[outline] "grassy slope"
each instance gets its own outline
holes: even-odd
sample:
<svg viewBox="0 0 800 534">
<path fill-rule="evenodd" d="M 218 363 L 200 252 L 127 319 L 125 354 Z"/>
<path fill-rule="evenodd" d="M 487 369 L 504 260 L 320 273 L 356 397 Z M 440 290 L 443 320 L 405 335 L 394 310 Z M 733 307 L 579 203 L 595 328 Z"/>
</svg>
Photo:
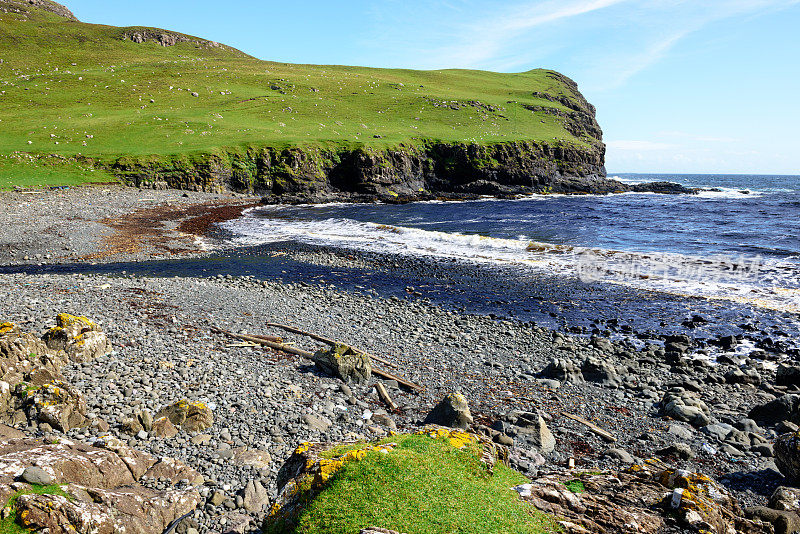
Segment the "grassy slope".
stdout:
<svg viewBox="0 0 800 534">
<path fill-rule="evenodd" d="M 575 97 L 570 89 L 541 69 L 515 75 L 463 70 L 421 71 L 287 64 L 259 61 L 232 49 L 203 48 L 187 43 L 165 48 L 153 42 L 138 44 L 123 39 L 123 29 L 70 21 L 31 7 L 29 17 L 0 12 L 0 114 L 0 155 L 20 151 L 36 154 L 86 155 L 106 160 L 129 154 L 161 156 L 206 152 L 245 145 L 282 146 L 312 143 L 385 146 L 429 140 L 488 143 L 522 139 L 585 144 L 564 130 L 560 118 L 524 109 L 522 104 L 560 108 L 564 106 L 531 95 L 536 91 Z M 0 177 L 8 174 L 9 162 L 0 163 Z M 467 104 L 473 100 L 494 108 Z"/>
<path fill-rule="evenodd" d="M 397 435 L 379 441 L 383 443 L 395 442 L 398 446 L 387 454 L 369 452 L 363 460 L 348 462 L 337 472 L 323 491 L 311 501 L 301 515 L 294 534 L 350 534 L 370 526 L 418 534 L 540 534 L 561 531 L 553 519 L 522 502 L 512 487 L 529 482 L 523 475 L 500 464 L 496 465 L 491 476 L 479 459 L 481 447 L 473 443 L 461 451 L 448 444 L 447 438 L 432 439 L 426 435 Z M 281 525 L 267 524 L 266 533 L 275 534 L 283 532 Z M 347 452 L 343 447 L 336 454 Z"/>
</svg>

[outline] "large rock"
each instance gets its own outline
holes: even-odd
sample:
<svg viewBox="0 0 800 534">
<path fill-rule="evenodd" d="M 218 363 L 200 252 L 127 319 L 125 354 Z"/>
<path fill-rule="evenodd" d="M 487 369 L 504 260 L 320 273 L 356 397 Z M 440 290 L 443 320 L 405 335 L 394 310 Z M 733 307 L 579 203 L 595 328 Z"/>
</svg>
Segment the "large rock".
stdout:
<svg viewBox="0 0 800 534">
<path fill-rule="evenodd" d="M 749 413 L 748 417 L 760 423 L 775 424 L 784 421 L 800 422 L 800 395 L 794 394 L 786 394 L 766 403 L 753 407 Z"/>
<path fill-rule="evenodd" d="M 579 368 L 571 360 L 557 358 L 550 361 L 546 367 L 539 373 L 539 377 L 547 379 L 556 380 L 567 383 L 579 384 L 584 382 L 584 377 Z"/>
<path fill-rule="evenodd" d="M 543 417 L 539 413 L 525 412 L 515 413 L 514 424 L 517 434 L 526 436 L 537 449 L 542 453 L 550 453 L 555 449 L 556 443 L 555 438 L 549 429 Z"/>
<path fill-rule="evenodd" d="M 432 424 L 456 428 L 467 429 L 473 422 L 473 421 L 466 398 L 460 393 L 451 393 L 447 395 L 430 411 L 425 420 L 425 424 Z"/>
<path fill-rule="evenodd" d="M 213 424 L 214 419 L 211 409 L 203 403 L 199 402 L 192 402 L 185 400 L 181 400 L 163 408 L 156 414 L 155 419 L 165 417 L 169 419 L 171 423 L 177 427 L 181 427 L 188 432 L 198 432 L 210 428 Z"/>
<path fill-rule="evenodd" d="M 87 403 L 82 393 L 67 383 L 57 381 L 57 382 L 49 384 L 27 391 L 24 406 L 30 417 L 47 424 L 65 433 L 70 429 L 85 427 L 90 423 L 87 417 Z"/>
<path fill-rule="evenodd" d="M 555 517 L 567 534 L 609 533 L 634 533 L 655 534 L 663 532 L 705 532 L 719 534 L 772 534 L 772 527 L 757 521 L 748 520 L 734 498 L 722 487 L 703 475 L 670 469 L 658 462 L 652 461 L 645 466 L 635 465 L 621 472 L 594 473 L 569 471 L 541 476 L 530 483 L 515 488 L 523 499 L 537 508 Z M 586 491 L 572 492 L 578 480 Z"/>
<path fill-rule="evenodd" d="M 777 370 L 775 383 L 780 386 L 795 386 L 800 385 L 800 366 L 794 365 L 780 365 Z"/>
<path fill-rule="evenodd" d="M 369 381 L 372 372 L 371 361 L 368 355 L 343 344 L 337 344 L 318 351 L 311 357 L 318 368 L 326 373 L 339 378 L 346 383 L 365 384 Z"/>
<path fill-rule="evenodd" d="M 622 382 L 614 366 L 605 360 L 594 357 L 587 357 L 581 365 L 581 374 L 586 381 L 597 383 L 610 387 L 619 386 Z"/>
<path fill-rule="evenodd" d="M 796 433 L 789 433 L 779 436 L 775 441 L 773 447 L 774 461 L 781 473 L 789 479 L 795 482 L 800 482 L 800 432 Z"/>
<path fill-rule="evenodd" d="M 243 502 L 243 506 L 248 512 L 255 513 L 261 512 L 264 508 L 268 507 L 270 501 L 269 497 L 269 493 L 260 482 L 256 481 L 250 480 L 242 491 Z"/>
<path fill-rule="evenodd" d="M 83 362 L 108 354 L 112 351 L 112 347 L 106 336 L 94 322 L 84 317 L 61 313 L 56 318 L 57 325 L 48 331 L 43 338 L 48 347 L 55 350 L 64 350 L 72 361 Z"/>
<path fill-rule="evenodd" d="M 98 441 L 96 446 L 72 442 L 66 439 L 54 444 L 46 444 L 31 438 L 0 440 L 0 496 L 4 502 L 19 489 L 27 489 L 27 483 L 43 484 L 56 482 L 69 496 L 46 494 L 33 494 L 20 496 L 14 504 L 16 515 L 25 529 L 38 532 L 48 529 L 50 534 L 110 534 L 120 532 L 143 534 L 163 531 L 170 522 L 195 508 L 200 503 L 200 495 L 193 486 L 173 487 L 163 491 L 157 491 L 141 486 L 138 481 L 145 476 L 176 484 L 185 479 L 195 482 L 201 482 L 197 472 L 174 460 L 163 458 L 159 460 L 145 453 L 131 449 L 114 438 Z"/>
<path fill-rule="evenodd" d="M 681 388 L 673 388 L 666 393 L 661 401 L 661 407 L 660 411 L 661 415 L 667 416 L 679 421 L 687 422 L 696 427 L 700 427 L 708 425 L 711 421 L 711 412 L 707 405 L 694 394 Z"/>
<path fill-rule="evenodd" d="M 22 332 L 20 328 L 10 322 L 0 323 L 0 380 L 13 386 L 30 378 L 30 374 L 40 369 L 45 370 L 55 377 L 60 378 L 60 369 L 69 361 L 65 353 L 52 350 L 41 340 L 33 334 Z"/>
</svg>

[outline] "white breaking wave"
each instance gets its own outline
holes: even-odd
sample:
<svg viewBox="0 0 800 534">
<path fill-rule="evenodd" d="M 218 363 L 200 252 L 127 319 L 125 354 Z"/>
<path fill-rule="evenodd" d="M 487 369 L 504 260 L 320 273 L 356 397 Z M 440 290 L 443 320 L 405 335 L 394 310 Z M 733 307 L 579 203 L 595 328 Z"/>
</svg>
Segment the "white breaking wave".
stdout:
<svg viewBox="0 0 800 534">
<path fill-rule="evenodd" d="M 697 197 L 700 198 L 725 200 L 730 199 L 738 199 L 757 198 L 761 197 L 765 194 L 761 191 L 745 189 L 723 188 L 715 188 L 720 190 L 718 191 L 702 191 L 698 193 Z"/>
<path fill-rule="evenodd" d="M 233 234 L 230 244 L 236 246 L 253 246 L 289 241 L 383 253 L 457 259 L 477 263 L 518 266 L 552 274 L 573 276 L 649 290 L 750 303 L 768 308 L 800 312 L 800 265 L 783 261 L 734 258 L 702 258 L 673 253 L 642 253 L 563 245 L 531 241 L 524 236 L 514 239 L 507 239 L 364 222 L 343 218 L 310 220 L 284 216 L 279 206 L 246 211 L 241 218 L 221 223 L 222 227 Z M 283 216 L 273 218 L 265 217 L 270 211 Z"/>
</svg>

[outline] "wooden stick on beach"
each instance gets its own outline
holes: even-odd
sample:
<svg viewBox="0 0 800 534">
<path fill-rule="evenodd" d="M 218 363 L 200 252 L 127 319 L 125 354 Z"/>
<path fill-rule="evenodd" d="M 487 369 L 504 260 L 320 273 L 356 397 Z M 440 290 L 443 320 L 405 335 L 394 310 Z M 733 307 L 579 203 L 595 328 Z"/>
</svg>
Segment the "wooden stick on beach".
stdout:
<svg viewBox="0 0 800 534">
<path fill-rule="evenodd" d="M 400 407 L 396 404 L 390 396 L 386 388 L 382 383 L 379 382 L 374 385 L 380 399 L 392 410 L 396 410 Z"/>
<path fill-rule="evenodd" d="M 604 439 L 610 442 L 616 442 L 617 440 L 612 434 L 595 425 L 589 421 L 583 418 L 576 415 L 570 414 L 566 412 L 561 412 L 561 415 L 580 423 L 586 426 L 593 432 Z"/>
<path fill-rule="evenodd" d="M 337 342 L 328 338 L 309 332 L 291 326 L 268 322 L 265 326 L 282 329 L 294 333 L 299 334 L 332 346 L 338 343 Z M 384 359 L 362 351 L 360 351 L 368 355 L 370 359 L 391 367 L 397 368 L 397 365 Z"/>
<path fill-rule="evenodd" d="M 237 334 L 211 325 L 210 329 L 214 332 L 223 334 L 234 338 L 252 342 L 269 347 L 276 350 L 303 357 L 307 359 L 312 359 L 313 353 L 282 343 L 278 343 L 247 334 Z M 387 372 L 373 367 L 372 373 L 382 378 L 396 381 L 401 385 L 418 392 L 424 391 L 424 387 Z"/>
</svg>

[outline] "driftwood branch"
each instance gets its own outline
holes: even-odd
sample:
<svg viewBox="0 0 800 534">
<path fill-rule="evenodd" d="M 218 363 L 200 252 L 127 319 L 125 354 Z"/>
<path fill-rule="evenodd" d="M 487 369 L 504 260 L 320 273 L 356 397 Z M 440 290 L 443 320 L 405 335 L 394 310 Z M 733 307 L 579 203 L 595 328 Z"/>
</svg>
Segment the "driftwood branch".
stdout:
<svg viewBox="0 0 800 534">
<path fill-rule="evenodd" d="M 594 433 L 606 440 L 610 442 L 616 442 L 617 440 L 612 434 L 583 418 L 576 415 L 570 414 L 566 412 L 561 412 L 561 415 L 580 423 L 586 426 Z"/>
<path fill-rule="evenodd" d="M 390 396 L 386 388 L 382 383 L 379 382 L 374 385 L 380 399 L 392 410 L 397 410 L 398 406 L 393 400 Z"/>
<path fill-rule="evenodd" d="M 282 329 L 297 334 L 302 335 L 332 346 L 337 344 L 337 342 L 328 338 L 309 332 L 290 326 L 277 323 L 268 322 L 265 326 Z M 397 368 L 397 365 L 384 359 L 362 351 L 360 351 L 368 355 L 370 359 L 391 367 Z"/>
<path fill-rule="evenodd" d="M 259 337 L 246 334 L 237 334 L 211 325 L 210 329 L 214 332 L 226 335 L 238 339 L 255 343 L 266 346 L 270 348 L 309 359 L 312 359 L 313 353 L 282 343 L 278 343 Z M 423 387 L 419 385 L 387 372 L 373 367 L 371 372 L 379 377 L 391 380 L 395 380 L 399 384 L 415 391 L 424 391 Z"/>
</svg>

